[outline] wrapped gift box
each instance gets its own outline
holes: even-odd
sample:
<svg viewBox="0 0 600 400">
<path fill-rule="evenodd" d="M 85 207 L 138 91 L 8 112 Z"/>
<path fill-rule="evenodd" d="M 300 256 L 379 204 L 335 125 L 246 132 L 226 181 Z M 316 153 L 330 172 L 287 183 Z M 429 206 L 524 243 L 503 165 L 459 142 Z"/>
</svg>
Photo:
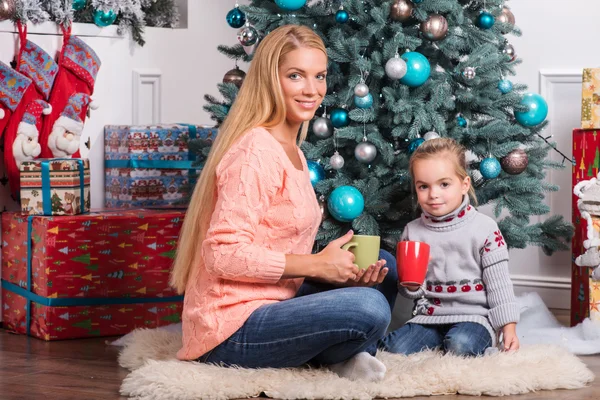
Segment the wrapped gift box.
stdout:
<svg viewBox="0 0 600 400">
<path fill-rule="evenodd" d="M 90 178 L 89 159 L 57 158 L 53 159 L 40 159 L 29 161 L 23 161 L 20 165 L 20 199 L 22 212 L 31 215 L 74 215 L 88 212 L 90 207 Z"/>
<path fill-rule="evenodd" d="M 172 124 L 168 125 L 144 126 L 105 126 L 105 194 L 105 206 L 111 208 L 185 206 L 191 190 L 200 171 L 195 154 L 189 150 L 188 141 L 192 139 L 203 139 L 211 142 L 217 134 L 216 128 L 205 127 L 183 124 Z"/>
<path fill-rule="evenodd" d="M 12 212 L 2 213 L 2 271 L 3 317 L 4 327 L 17 333 L 28 334 L 45 340 L 118 335 L 125 334 L 138 327 L 152 328 L 180 321 L 182 297 L 177 295 L 169 286 L 169 275 L 184 214 L 182 210 L 132 210 L 128 211 L 105 211 L 73 216 L 33 216 Z"/>
<path fill-rule="evenodd" d="M 582 100 L 581 123 L 581 129 L 591 129 L 600 128 L 600 68 L 587 68 L 583 70 L 582 83 Z"/>
<path fill-rule="evenodd" d="M 572 244 L 572 263 L 571 314 L 571 326 L 575 325 L 587 317 L 593 319 L 600 320 L 600 283 L 591 279 L 592 268 L 578 267 L 574 261 L 577 257 L 585 252 L 583 242 L 587 237 L 587 221 L 581 215 L 577 207 L 578 196 L 572 194 L 573 198 L 572 217 L 572 222 L 575 228 Z M 574 129 L 573 134 L 573 156 L 575 163 L 572 168 L 572 187 L 582 181 L 596 177 L 600 168 L 600 130 L 590 130 Z"/>
</svg>

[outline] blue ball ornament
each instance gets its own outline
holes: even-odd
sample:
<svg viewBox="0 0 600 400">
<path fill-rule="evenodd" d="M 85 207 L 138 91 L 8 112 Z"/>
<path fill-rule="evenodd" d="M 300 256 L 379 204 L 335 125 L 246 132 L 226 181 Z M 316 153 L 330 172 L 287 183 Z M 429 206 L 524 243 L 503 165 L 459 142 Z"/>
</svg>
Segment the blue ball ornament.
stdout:
<svg viewBox="0 0 600 400">
<path fill-rule="evenodd" d="M 457 123 L 458 126 L 463 128 L 467 127 L 468 123 L 466 119 L 462 115 L 458 115 L 456 119 Z"/>
<path fill-rule="evenodd" d="M 333 126 L 336 128 L 340 128 L 345 127 L 350 124 L 349 123 L 349 116 L 347 111 L 343 109 L 339 108 L 336 108 L 331 111 L 329 117 Z"/>
<path fill-rule="evenodd" d="M 494 26 L 495 20 L 494 16 L 490 13 L 486 11 L 482 11 L 479 15 L 476 22 L 477 26 L 481 28 L 482 29 L 490 29 Z"/>
<path fill-rule="evenodd" d="M 350 222 L 359 216 L 364 211 L 364 199 L 360 191 L 354 187 L 350 186 L 340 186 L 331 193 L 328 199 L 328 209 L 331 216 L 335 219 L 341 222 Z"/>
<path fill-rule="evenodd" d="M 498 89 L 502 92 L 500 93 L 506 94 L 512 91 L 513 87 L 513 85 L 511 81 L 506 79 L 502 79 L 498 84 Z"/>
<path fill-rule="evenodd" d="M 336 13 L 335 18 L 336 22 L 341 23 L 346 23 L 349 19 L 349 14 L 347 11 L 343 10 L 338 10 Z"/>
<path fill-rule="evenodd" d="M 413 3 L 418 4 L 423 2 L 423 0 L 412 0 Z"/>
<path fill-rule="evenodd" d="M 246 17 L 244 12 L 239 9 L 239 7 L 235 7 L 227 13 L 226 18 L 226 20 L 229 26 L 233 28 L 240 28 L 244 25 L 246 21 Z"/>
<path fill-rule="evenodd" d="M 355 106 L 362 109 L 366 109 L 372 107 L 373 103 L 373 97 L 371 93 L 368 93 L 365 97 L 354 96 L 354 102 Z"/>
<path fill-rule="evenodd" d="M 101 10 L 95 10 L 93 16 L 94 22 L 97 26 L 102 27 L 106 27 L 114 23 L 118 15 L 111 9 L 105 12 Z"/>
<path fill-rule="evenodd" d="M 313 187 L 319 182 L 325 178 L 325 172 L 323 168 L 319 163 L 314 161 L 308 160 L 307 163 L 310 180 Z"/>
<path fill-rule="evenodd" d="M 409 143 L 408 150 L 409 155 L 415 152 L 419 146 L 425 142 L 425 139 L 421 138 L 416 138 Z"/>
<path fill-rule="evenodd" d="M 73 0 L 72 5 L 72 7 L 74 11 L 79 11 L 86 7 L 87 0 Z"/>
<path fill-rule="evenodd" d="M 425 83 L 429 77 L 431 68 L 428 59 L 420 53 L 416 52 L 406 52 L 401 57 L 406 63 L 407 70 L 405 75 L 400 80 L 401 83 L 410 87 L 417 87 Z"/>
<path fill-rule="evenodd" d="M 483 160 L 480 164 L 480 172 L 482 176 L 486 179 L 492 179 L 496 178 L 500 175 L 501 169 L 501 164 L 496 158 L 492 157 L 488 157 Z"/>
<path fill-rule="evenodd" d="M 294 11 L 298 10 L 303 7 L 306 3 L 306 0 L 275 0 L 275 3 L 282 9 L 286 11 Z"/>
<path fill-rule="evenodd" d="M 536 93 L 526 93 L 523 97 L 520 103 L 528 108 L 528 111 L 524 112 L 515 112 L 515 117 L 518 123 L 526 127 L 530 127 L 538 125 L 546 119 L 548 112 L 548 105 L 542 96 Z"/>
</svg>

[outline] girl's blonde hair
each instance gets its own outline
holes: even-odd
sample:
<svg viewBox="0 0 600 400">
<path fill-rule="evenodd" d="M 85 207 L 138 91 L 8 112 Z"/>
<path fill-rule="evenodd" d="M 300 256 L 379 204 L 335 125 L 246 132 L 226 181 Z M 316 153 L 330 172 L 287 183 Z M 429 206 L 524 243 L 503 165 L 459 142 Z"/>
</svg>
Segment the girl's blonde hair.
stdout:
<svg viewBox="0 0 600 400">
<path fill-rule="evenodd" d="M 285 25 L 274 30 L 262 40 L 255 53 L 248 72 L 228 115 L 221 127 L 193 192 L 180 234 L 176 255 L 169 283 L 180 293 L 184 292 L 192 270 L 199 267 L 201 254 L 200 249 L 206 234 L 216 201 L 216 177 L 215 172 L 218 164 L 226 152 L 248 131 L 259 126 L 268 128 L 284 123 L 286 116 L 286 109 L 279 78 L 279 66 L 286 55 L 292 51 L 301 47 L 321 50 L 327 56 L 326 49 L 321 38 L 307 26 Z M 299 136 L 299 144 L 305 139 L 308 128 L 308 120 L 302 126 Z"/>
<path fill-rule="evenodd" d="M 467 172 L 466 155 L 466 148 L 451 138 L 438 138 L 425 141 L 422 145 L 421 144 L 412 155 L 409 162 L 409 173 L 414 182 L 414 165 L 416 161 L 435 158 L 445 155 L 449 157 L 453 162 L 456 175 L 462 180 L 469 176 Z M 477 200 L 475 190 L 471 183 L 468 194 L 473 204 L 477 206 Z"/>
</svg>

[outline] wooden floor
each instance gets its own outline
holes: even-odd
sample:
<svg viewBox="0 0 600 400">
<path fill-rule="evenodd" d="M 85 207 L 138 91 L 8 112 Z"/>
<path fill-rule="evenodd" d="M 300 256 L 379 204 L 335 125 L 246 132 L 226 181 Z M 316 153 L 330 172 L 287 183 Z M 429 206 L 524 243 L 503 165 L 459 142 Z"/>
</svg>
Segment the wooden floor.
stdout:
<svg viewBox="0 0 600 400">
<path fill-rule="evenodd" d="M 69 400 L 126 399 L 119 395 L 119 386 L 128 371 L 118 366 L 117 360 L 118 349 L 106 344 L 107 338 L 48 342 L 10 334 L 0 329 L 0 400 Z M 581 358 L 598 377 L 590 387 L 578 390 L 548 391 L 501 398 L 505 400 L 557 399 L 564 400 L 600 400 L 600 355 Z M 437 396 L 413 398 L 423 400 L 473 400 L 473 396 Z M 565 316 L 558 314 L 559 320 L 566 320 Z"/>
</svg>

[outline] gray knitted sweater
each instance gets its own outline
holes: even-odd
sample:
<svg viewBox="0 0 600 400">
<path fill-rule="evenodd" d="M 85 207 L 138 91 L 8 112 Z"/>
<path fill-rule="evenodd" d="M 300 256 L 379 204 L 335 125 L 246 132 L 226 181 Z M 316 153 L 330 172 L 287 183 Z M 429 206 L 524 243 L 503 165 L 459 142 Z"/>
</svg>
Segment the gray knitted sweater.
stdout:
<svg viewBox="0 0 600 400">
<path fill-rule="evenodd" d="M 425 282 L 420 289 L 414 292 L 402 287 L 399 292 L 404 296 L 415 300 L 414 317 L 407 322 L 422 324 L 449 324 L 461 322 L 473 322 L 481 324 L 487 328 L 492 338 L 494 347 L 497 343 L 497 332 L 506 324 L 518 321 L 520 315 L 508 269 L 508 252 L 506 244 L 496 222 L 488 216 L 480 213 L 469 204 L 468 196 L 466 196 L 459 208 L 450 214 L 440 217 L 435 217 L 423 211 L 422 217 L 407 224 L 402 236 L 402 240 L 421 241 L 429 244 L 431 257 Z"/>
</svg>

